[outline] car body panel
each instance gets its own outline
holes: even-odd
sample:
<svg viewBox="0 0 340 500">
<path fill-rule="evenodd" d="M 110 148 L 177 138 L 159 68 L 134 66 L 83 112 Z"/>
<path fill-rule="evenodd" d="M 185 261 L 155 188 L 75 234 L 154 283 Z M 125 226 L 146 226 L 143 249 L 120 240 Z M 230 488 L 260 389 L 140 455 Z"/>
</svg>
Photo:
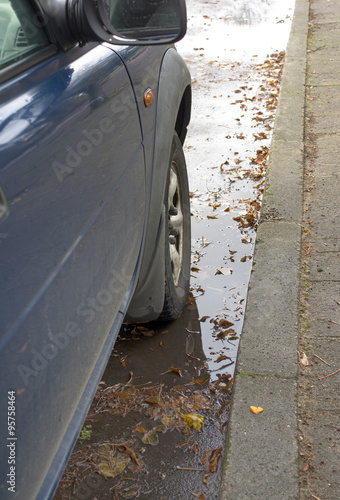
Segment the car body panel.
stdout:
<svg viewBox="0 0 340 500">
<path fill-rule="evenodd" d="M 0 136 L 1 158 L 1 186 L 8 203 L 8 214 L 1 224 L 1 233 L 7 235 L 0 248 L 5 257 L 0 262 L 0 271 L 3 283 L 0 306 L 2 363 L 0 367 L 1 381 L 10 381 L 9 389 L 19 391 L 17 418 L 18 429 L 26 427 L 20 449 L 37 449 L 29 470 L 30 479 L 20 474 L 21 484 L 36 483 L 34 473 L 42 477 L 41 462 L 47 469 L 69 424 L 69 418 L 75 410 L 133 277 L 141 248 L 146 200 L 144 156 L 139 118 L 129 77 L 120 59 L 107 48 L 99 45 L 80 56 L 78 49 L 72 62 L 69 53 L 65 64 L 63 53 L 25 76 L 23 90 L 18 80 L 11 100 L 6 92 L 7 104 L 1 107 L 2 121 Z M 116 103 L 123 100 L 132 102 L 127 117 Z M 18 455 L 18 470 L 26 470 Z M 27 428 L 26 411 L 32 414 Z M 42 438 L 37 441 L 37 431 Z"/>
<path fill-rule="evenodd" d="M 141 308 L 148 307 L 147 319 L 155 319 L 162 310 L 164 290 L 164 235 L 166 220 L 163 203 L 170 147 L 184 92 L 190 83 L 189 73 L 177 54 L 173 75 L 166 62 L 168 52 L 176 53 L 172 46 L 134 47 L 92 43 L 62 51 L 51 43 L 29 57 L 16 61 L 0 74 L 0 385 L 2 408 L 6 406 L 7 390 L 16 392 L 16 435 L 18 442 L 15 465 L 17 471 L 15 492 L 10 498 L 50 498 L 74 444 L 124 317 L 131 321 L 139 318 Z M 125 315 L 136 289 L 149 298 Z M 0 415 L 0 438 L 2 443 L 7 441 L 7 414 L 2 411 Z M 0 471 L 9 471 L 8 452 L 1 449 Z M 149 107 L 144 106 L 144 92 L 150 88 L 155 96 Z M 9 486 L 1 475 L 0 498 L 4 495 Z M 58 0 L 58 13 L 62 12 L 63 0 Z M 159 93 L 168 106 L 159 103 Z"/>
<path fill-rule="evenodd" d="M 167 172 L 161 167 L 170 155 L 171 144 L 168 139 L 175 130 L 184 143 L 186 129 L 190 119 L 191 105 L 191 79 L 189 71 L 178 53 L 173 47 L 165 52 L 160 70 L 157 98 L 156 120 L 153 153 L 152 170 L 150 190 L 150 206 L 159 206 L 163 204 Z M 161 222 L 167 223 L 166 217 L 160 220 L 157 211 L 150 211 L 148 218 L 148 223 L 146 229 L 146 246 L 143 254 L 142 267 L 137 288 L 126 315 L 127 322 L 133 320 L 143 322 L 152 320 L 155 314 L 159 314 L 163 306 L 163 296 L 159 292 L 159 275 L 157 271 L 160 265 L 164 265 L 164 254 L 163 245 L 165 228 L 160 226 Z M 160 227 L 156 233 L 155 227 Z"/>
</svg>

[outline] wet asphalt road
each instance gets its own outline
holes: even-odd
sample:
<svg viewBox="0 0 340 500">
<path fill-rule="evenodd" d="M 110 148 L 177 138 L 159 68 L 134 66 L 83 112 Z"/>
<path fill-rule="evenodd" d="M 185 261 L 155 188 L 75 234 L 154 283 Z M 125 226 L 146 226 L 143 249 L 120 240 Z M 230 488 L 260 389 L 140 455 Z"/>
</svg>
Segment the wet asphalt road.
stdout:
<svg viewBox="0 0 340 500">
<path fill-rule="evenodd" d="M 220 1 L 187 0 L 188 16 L 188 35 L 177 47 L 189 66 L 193 83 L 193 105 L 192 118 L 185 146 L 191 194 L 192 232 L 192 262 L 191 297 L 181 318 L 171 324 L 154 323 L 138 329 L 123 328 L 86 421 L 82 439 L 78 442 L 54 499 L 96 499 L 129 498 L 179 500 L 218 498 L 225 433 L 227 423 L 233 373 L 242 326 L 266 164 L 275 110 L 280 59 L 276 54 L 284 50 L 288 38 L 294 1 L 264 0 Z M 110 460 L 111 466 L 109 471 L 102 465 Z"/>
</svg>

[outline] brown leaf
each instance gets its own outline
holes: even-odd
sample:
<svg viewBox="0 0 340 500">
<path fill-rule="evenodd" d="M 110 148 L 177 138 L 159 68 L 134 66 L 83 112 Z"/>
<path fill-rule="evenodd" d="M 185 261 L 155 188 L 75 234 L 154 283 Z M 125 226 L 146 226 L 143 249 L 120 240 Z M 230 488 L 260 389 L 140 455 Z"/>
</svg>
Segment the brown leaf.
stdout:
<svg viewBox="0 0 340 500">
<path fill-rule="evenodd" d="M 222 267 L 216 271 L 215 274 L 216 275 L 222 274 L 223 275 L 231 275 L 233 273 L 233 269 L 229 267 Z"/>
<path fill-rule="evenodd" d="M 204 452 L 202 456 L 201 461 L 204 465 L 208 467 L 207 456 L 210 451 L 211 450 L 208 450 L 204 451 Z"/>
<path fill-rule="evenodd" d="M 187 359 L 189 360 L 200 361 L 200 358 L 199 358 L 186 354 Z"/>
<path fill-rule="evenodd" d="M 225 355 L 221 355 L 216 359 L 216 363 L 218 363 L 222 361 L 223 360 L 229 359 L 230 360 L 231 358 Z"/>
<path fill-rule="evenodd" d="M 138 460 L 136 455 L 134 451 L 126 445 L 124 444 L 123 444 L 118 447 L 118 450 L 123 452 L 129 455 L 133 461 L 136 465 L 141 466 L 140 462 Z"/>
<path fill-rule="evenodd" d="M 176 445 L 175 448 L 178 448 L 183 446 L 187 444 L 189 440 L 189 439 L 188 437 L 185 441 Z"/>
<path fill-rule="evenodd" d="M 192 451 L 196 454 L 200 453 L 199 452 L 199 446 L 197 442 L 195 441 L 189 448 L 188 446 L 188 450 Z"/>
<path fill-rule="evenodd" d="M 198 267 L 194 266 L 192 266 L 191 269 L 191 271 L 195 272 L 199 272 L 200 270 Z"/>
<path fill-rule="evenodd" d="M 234 334 L 236 333 L 235 330 L 231 329 L 224 330 L 217 333 L 217 338 L 221 339 L 222 340 L 226 337 L 230 335 L 230 334 Z"/>
<path fill-rule="evenodd" d="M 162 404 L 162 401 L 158 395 L 152 395 L 145 398 L 144 402 L 150 404 L 154 405 L 158 405 Z"/>
<path fill-rule="evenodd" d="M 222 318 L 222 319 L 219 320 L 218 325 L 219 327 L 228 328 L 229 328 L 229 327 L 234 325 L 235 324 L 227 320 Z"/>
<path fill-rule="evenodd" d="M 135 427 L 135 431 L 141 433 L 141 434 L 145 434 L 147 431 L 139 424 L 138 423 Z"/>
<path fill-rule="evenodd" d="M 164 374 L 171 373 L 175 373 L 181 377 L 182 377 L 182 372 L 180 368 L 178 368 L 171 366 L 169 369 L 162 373 L 162 375 Z"/>
<path fill-rule="evenodd" d="M 210 316 L 203 316 L 199 321 L 201 322 L 205 322 Z"/>
<path fill-rule="evenodd" d="M 207 484 L 207 479 L 211 474 L 216 472 L 218 467 L 218 462 L 221 455 L 222 450 L 222 446 L 220 448 L 213 450 L 209 458 L 209 472 L 204 475 L 202 480 L 204 484 Z"/>
<path fill-rule="evenodd" d="M 202 385 L 203 385 L 209 381 L 210 379 L 210 375 L 202 379 L 192 379 L 192 380 L 191 384 Z"/>
<path fill-rule="evenodd" d="M 159 441 L 158 435 L 156 429 L 152 429 L 152 430 L 143 435 L 142 442 L 145 444 L 152 445 L 156 445 Z"/>
<path fill-rule="evenodd" d="M 304 366 L 309 366 L 309 362 L 306 354 L 305 354 L 302 350 L 300 354 L 299 352 L 300 359 L 300 361 L 299 359 L 301 365 Z"/>
</svg>

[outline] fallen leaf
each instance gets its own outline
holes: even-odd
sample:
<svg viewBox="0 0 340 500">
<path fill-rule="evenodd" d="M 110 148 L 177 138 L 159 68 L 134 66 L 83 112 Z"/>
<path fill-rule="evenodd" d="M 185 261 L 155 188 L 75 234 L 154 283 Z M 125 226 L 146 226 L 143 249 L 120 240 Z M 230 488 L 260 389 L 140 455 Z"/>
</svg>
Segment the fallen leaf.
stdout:
<svg viewBox="0 0 340 500">
<path fill-rule="evenodd" d="M 187 427 L 192 427 L 196 430 L 200 430 L 204 420 L 204 417 L 200 415 L 191 413 L 183 415 L 183 418 L 185 422 Z"/>
<path fill-rule="evenodd" d="M 202 456 L 201 461 L 206 467 L 208 467 L 208 465 L 207 456 L 210 451 L 211 450 L 207 450 L 205 451 L 204 452 Z"/>
<path fill-rule="evenodd" d="M 207 484 L 207 478 L 213 473 L 217 471 L 218 463 L 222 451 L 222 447 L 219 448 L 212 451 L 209 460 L 209 472 L 204 475 L 202 480 L 204 484 Z"/>
<path fill-rule="evenodd" d="M 250 411 L 255 414 L 258 414 L 262 412 L 263 410 L 264 409 L 260 407 L 250 406 Z"/>
<path fill-rule="evenodd" d="M 157 395 L 152 395 L 145 398 L 144 402 L 149 404 L 156 405 L 160 405 L 162 403 L 161 398 Z"/>
<path fill-rule="evenodd" d="M 169 416 L 165 416 L 161 418 L 162 425 L 163 424 L 165 427 L 169 427 L 171 422 L 171 418 Z"/>
<path fill-rule="evenodd" d="M 171 373 L 175 373 L 181 377 L 182 377 L 182 372 L 180 368 L 178 368 L 171 366 L 169 369 L 162 373 L 162 375 L 164 374 Z"/>
<path fill-rule="evenodd" d="M 235 324 L 227 320 L 222 318 L 222 319 L 219 320 L 218 325 L 219 327 L 228 328 L 229 328 L 229 327 L 234 325 Z"/>
<path fill-rule="evenodd" d="M 191 384 L 202 385 L 203 385 L 209 381 L 210 379 L 210 375 L 202 379 L 192 379 Z"/>
<path fill-rule="evenodd" d="M 139 424 L 138 423 L 135 427 L 135 431 L 141 433 L 141 434 L 145 434 L 147 431 Z"/>
<path fill-rule="evenodd" d="M 300 364 L 303 366 L 309 366 L 309 362 L 306 354 L 302 351 L 301 350 L 301 355 L 299 352 L 300 360 Z"/>
<path fill-rule="evenodd" d="M 127 465 L 130 461 L 130 457 L 124 453 L 119 453 L 117 456 L 113 457 L 108 456 L 106 461 L 100 462 L 98 465 L 99 472 L 106 477 L 114 477 L 122 473 Z"/>
<path fill-rule="evenodd" d="M 197 442 L 194 442 L 189 448 L 188 446 L 188 450 L 192 451 L 196 454 L 200 453 L 199 452 L 199 446 Z"/>
<path fill-rule="evenodd" d="M 176 445 L 175 448 L 178 448 L 183 446 L 187 444 L 189 440 L 189 439 L 188 437 L 185 441 Z"/>
<path fill-rule="evenodd" d="M 200 500 L 205 500 L 205 498 L 204 494 L 200 493 L 202 494 L 196 494 L 192 492 L 190 492 L 191 494 Z"/>
<path fill-rule="evenodd" d="M 218 363 L 222 361 L 222 360 L 226 360 L 227 359 L 231 360 L 231 358 L 225 355 L 221 355 L 216 359 L 216 363 Z"/>
<path fill-rule="evenodd" d="M 306 462 L 304 465 L 302 470 L 305 472 L 308 470 L 310 465 L 309 462 Z"/>
<path fill-rule="evenodd" d="M 145 444 L 152 445 L 156 445 L 159 441 L 158 435 L 156 429 L 152 429 L 152 430 L 143 435 L 142 442 Z"/>
<path fill-rule="evenodd" d="M 187 359 L 189 360 L 200 361 L 200 358 L 199 358 L 186 354 Z"/>
<path fill-rule="evenodd" d="M 233 273 L 233 269 L 229 267 L 222 267 L 216 271 L 215 274 L 216 275 L 222 274 L 223 275 L 231 275 Z"/>
<path fill-rule="evenodd" d="M 203 316 L 199 321 L 201 322 L 205 322 L 210 316 Z"/>
<path fill-rule="evenodd" d="M 136 465 L 141 466 L 140 462 L 139 462 L 135 453 L 131 448 L 124 444 L 123 444 L 118 447 L 118 450 L 125 453 L 130 456 L 133 461 Z"/>
</svg>

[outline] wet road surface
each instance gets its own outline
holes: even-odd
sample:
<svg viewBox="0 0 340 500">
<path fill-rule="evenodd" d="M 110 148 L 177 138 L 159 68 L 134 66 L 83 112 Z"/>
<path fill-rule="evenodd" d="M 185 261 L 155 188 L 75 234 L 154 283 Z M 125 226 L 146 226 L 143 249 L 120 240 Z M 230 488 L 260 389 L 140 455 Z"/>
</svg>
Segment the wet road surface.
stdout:
<svg viewBox="0 0 340 500">
<path fill-rule="evenodd" d="M 264 0 L 211 2 L 188 0 L 188 35 L 177 47 L 189 66 L 193 83 L 193 112 L 185 147 L 191 194 L 192 232 L 192 261 L 191 294 L 182 317 L 171 324 L 154 323 L 134 328 L 123 327 L 77 444 L 54 500 L 74 498 L 98 500 L 128 498 L 179 500 L 218 498 L 225 437 L 237 349 L 242 327 L 258 217 L 274 119 L 283 54 L 288 38 L 294 1 Z"/>
</svg>

